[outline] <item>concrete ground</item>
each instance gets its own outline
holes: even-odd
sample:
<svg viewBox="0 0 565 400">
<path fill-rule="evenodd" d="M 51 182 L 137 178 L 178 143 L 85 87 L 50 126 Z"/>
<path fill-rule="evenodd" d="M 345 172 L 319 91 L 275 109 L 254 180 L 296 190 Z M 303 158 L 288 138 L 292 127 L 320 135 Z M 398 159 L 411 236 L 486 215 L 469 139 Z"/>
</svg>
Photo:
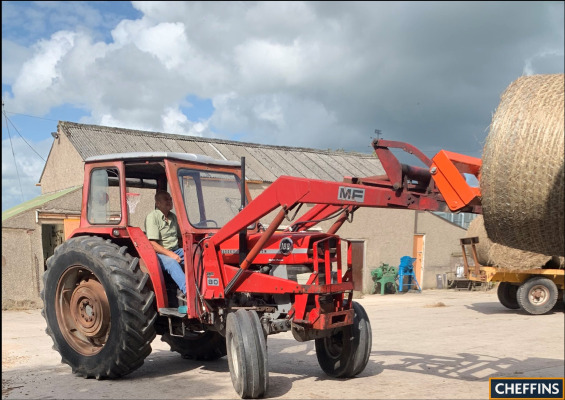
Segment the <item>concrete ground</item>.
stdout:
<svg viewBox="0 0 565 400">
<path fill-rule="evenodd" d="M 479 291 L 427 290 L 423 292 L 393 295 L 367 295 L 358 301 L 366 308 L 372 324 L 373 342 L 371 356 L 367 367 L 358 377 L 349 380 L 333 379 L 326 376 L 318 366 L 313 342 L 299 343 L 288 333 L 269 336 L 268 343 L 270 377 L 268 398 L 408 399 L 488 399 L 488 377 L 564 377 L 564 315 L 562 302 L 550 314 L 533 316 L 520 311 L 508 310 L 499 304 L 495 290 Z M 45 323 L 38 310 L 23 311 L 3 311 L 2 316 L 2 399 L 93 399 L 116 398 L 131 399 L 238 398 L 232 386 L 226 358 L 211 362 L 198 362 L 183 359 L 157 337 L 153 344 L 153 351 L 140 369 L 122 379 L 101 381 L 73 376 L 69 366 L 60 363 L 60 357 L 52 348 L 51 338 L 44 333 Z"/>
</svg>

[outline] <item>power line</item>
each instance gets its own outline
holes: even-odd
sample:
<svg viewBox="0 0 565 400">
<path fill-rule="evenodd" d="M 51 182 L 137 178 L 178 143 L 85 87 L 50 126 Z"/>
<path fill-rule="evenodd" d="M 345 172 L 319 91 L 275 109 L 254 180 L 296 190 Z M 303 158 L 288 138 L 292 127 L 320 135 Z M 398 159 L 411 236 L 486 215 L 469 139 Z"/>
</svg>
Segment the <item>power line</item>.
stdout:
<svg viewBox="0 0 565 400">
<path fill-rule="evenodd" d="M 18 130 L 17 128 L 7 116 L 7 115 L 5 111 L 3 111 L 5 117 L 7 122 L 11 122 L 10 123 L 14 128 L 18 134 L 31 149 L 45 162 L 47 161 L 31 146 L 21 134 Z M 8 128 L 8 124 L 6 122 L 6 124 Z M 20 114 L 23 115 L 25 114 Z"/>
<path fill-rule="evenodd" d="M 4 111 L 5 113 L 9 113 L 9 114 L 25 116 L 32 118 L 40 119 L 50 121 L 58 122 L 58 120 L 54 119 L 47 118 L 35 116 L 27 114 L 12 112 L 8 111 Z"/>
<path fill-rule="evenodd" d="M 9 127 L 7 121 L 8 123 L 8 118 L 5 112 L 4 111 L 4 102 L 2 102 L 3 113 L 6 120 L 6 126 L 10 141 L 11 147 L 12 152 L 15 165 L 15 167 L 18 179 L 20 188 L 22 203 L 24 200 L 23 191 L 20 177 L 18 169 L 15 155 Z"/>
</svg>

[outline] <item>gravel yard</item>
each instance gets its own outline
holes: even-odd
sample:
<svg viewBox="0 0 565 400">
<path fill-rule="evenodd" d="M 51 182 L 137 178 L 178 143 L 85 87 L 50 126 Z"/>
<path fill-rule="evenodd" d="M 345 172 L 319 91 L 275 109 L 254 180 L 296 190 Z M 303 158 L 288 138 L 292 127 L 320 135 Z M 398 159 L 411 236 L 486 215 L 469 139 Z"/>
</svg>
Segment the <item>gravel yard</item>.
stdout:
<svg viewBox="0 0 565 400">
<path fill-rule="evenodd" d="M 497 301 L 496 290 L 481 291 L 428 290 L 423 292 L 392 295 L 368 295 L 358 300 L 365 308 L 371 320 L 373 339 L 371 356 L 367 367 L 358 377 L 348 380 L 333 379 L 326 376 L 318 365 L 313 342 L 296 342 L 289 332 L 268 337 L 270 379 L 267 397 L 280 398 L 423 399 L 488 399 L 488 377 L 564 377 L 564 318 L 562 301 L 548 315 L 530 315 L 519 310 L 507 310 Z M 45 331 L 45 322 L 39 310 L 3 311 L 2 316 L 2 399 L 95 399 L 108 398 L 141 399 L 238 398 L 232 386 L 226 358 L 210 362 L 199 362 L 183 359 L 157 337 L 153 343 L 153 350 L 141 368 L 121 379 L 100 381 L 73 376 L 69 366 L 60 363 L 60 355 L 51 349 L 52 341 Z"/>
</svg>

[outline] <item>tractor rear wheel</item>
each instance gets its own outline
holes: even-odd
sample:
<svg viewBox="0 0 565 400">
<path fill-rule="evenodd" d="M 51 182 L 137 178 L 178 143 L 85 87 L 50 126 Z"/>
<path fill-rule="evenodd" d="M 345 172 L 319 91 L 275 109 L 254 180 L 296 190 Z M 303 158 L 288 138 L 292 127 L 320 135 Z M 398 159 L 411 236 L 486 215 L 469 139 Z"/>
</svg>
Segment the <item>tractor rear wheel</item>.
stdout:
<svg viewBox="0 0 565 400">
<path fill-rule="evenodd" d="M 226 355 L 226 343 L 225 339 L 220 333 L 213 331 L 206 331 L 201 333 L 195 332 L 191 332 L 183 337 L 172 336 L 167 332 L 162 335 L 161 340 L 169 344 L 172 351 L 179 352 L 184 359 L 192 359 L 200 361 L 209 361 L 218 359 Z"/>
<path fill-rule="evenodd" d="M 340 330 L 331 336 L 315 340 L 316 355 L 320 366 L 325 373 L 332 377 L 339 378 L 350 378 L 362 372 L 368 363 L 372 345 L 372 335 L 369 319 L 363 307 L 358 302 L 352 302 L 355 313 L 353 324 Z"/>
<path fill-rule="evenodd" d="M 99 237 L 83 236 L 70 239 L 57 248 L 54 255 L 47 260 L 47 270 L 43 276 L 44 288 L 41 293 L 44 306 L 42 313 L 47 323 L 46 333 L 52 337 L 54 344 L 53 348 L 61 354 L 62 362 L 71 366 L 73 373 L 89 378 L 117 378 L 128 374 L 140 367 L 151 352 L 150 344 L 156 335 L 154 324 L 157 315 L 154 305 L 155 294 L 148 287 L 149 276 L 140 270 L 138 259 L 127 254 L 127 247 L 120 247 L 110 241 Z"/>
<path fill-rule="evenodd" d="M 521 308 L 530 314 L 539 315 L 549 312 L 556 304 L 558 296 L 558 291 L 557 287 L 553 281 L 547 278 L 539 276 L 535 276 L 526 281 L 518 288 L 517 295 L 517 300 Z"/>
<path fill-rule="evenodd" d="M 497 295 L 500 302 L 503 306 L 509 309 L 519 309 L 520 305 L 518 304 L 517 295 L 518 286 L 512 284 L 508 282 L 500 282 L 497 291 Z"/>
<path fill-rule="evenodd" d="M 242 309 L 228 314 L 226 325 L 226 342 L 227 352 L 230 374 L 234 388 L 241 398 L 257 398 L 261 397 L 266 393 L 268 384 L 268 365 L 266 341 L 260 321 L 256 312 L 252 310 L 247 310 Z"/>
</svg>

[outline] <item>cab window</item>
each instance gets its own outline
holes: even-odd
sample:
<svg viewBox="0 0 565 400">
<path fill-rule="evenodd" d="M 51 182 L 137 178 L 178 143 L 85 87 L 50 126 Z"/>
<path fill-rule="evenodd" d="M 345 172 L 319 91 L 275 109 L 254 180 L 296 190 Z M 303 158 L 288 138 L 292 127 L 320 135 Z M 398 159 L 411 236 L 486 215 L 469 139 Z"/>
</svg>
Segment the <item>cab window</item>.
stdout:
<svg viewBox="0 0 565 400">
<path fill-rule="evenodd" d="M 107 224 L 116 225 L 120 223 L 121 219 L 121 203 L 119 187 L 119 174 L 117 168 L 99 168 L 91 170 L 87 209 L 87 218 L 90 224 Z"/>
</svg>

